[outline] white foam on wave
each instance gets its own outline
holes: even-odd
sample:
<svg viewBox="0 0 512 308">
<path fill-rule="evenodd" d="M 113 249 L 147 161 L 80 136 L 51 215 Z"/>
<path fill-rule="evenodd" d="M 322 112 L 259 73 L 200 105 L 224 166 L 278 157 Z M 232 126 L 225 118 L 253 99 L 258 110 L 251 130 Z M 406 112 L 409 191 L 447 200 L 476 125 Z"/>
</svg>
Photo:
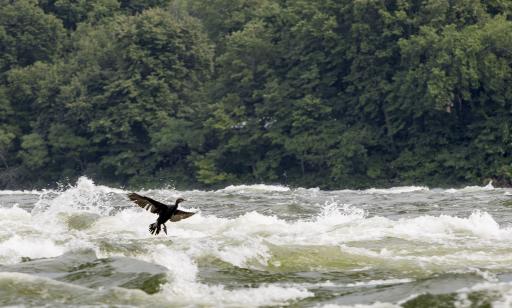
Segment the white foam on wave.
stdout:
<svg viewBox="0 0 512 308">
<path fill-rule="evenodd" d="M 400 219 L 395 223 L 391 221 L 392 226 L 387 235 L 397 237 L 414 240 L 437 242 L 458 237 L 461 232 L 467 235 L 472 235 L 478 238 L 485 239 L 505 239 L 512 235 L 512 229 L 508 228 L 501 228 L 491 215 L 486 212 L 478 211 L 474 211 L 469 217 L 463 218 L 446 215 L 434 216 L 429 215 L 412 218 Z"/>
<path fill-rule="evenodd" d="M 10 208 L 0 208 L 0 235 L 0 263 L 11 264 L 20 262 L 21 257 L 38 258 L 45 258 L 58 256 L 71 249 L 84 247 L 82 239 L 74 232 L 69 231 L 65 226 L 62 220 L 52 215 L 33 215 L 26 211 L 16 207 Z"/>
<path fill-rule="evenodd" d="M 0 208 L 0 219 L 3 223 L 4 224 L 0 224 L 0 228 L 4 227 L 5 229 L 5 224 L 7 223 L 11 223 L 22 220 L 26 219 L 30 219 L 31 217 L 30 213 L 29 213 L 23 209 L 22 209 L 17 206 L 14 206 L 10 208 Z M 17 231 L 14 228 L 13 231 Z"/>
<path fill-rule="evenodd" d="M 338 247 L 345 255 L 350 254 L 365 257 L 359 266 L 372 265 L 378 266 L 404 260 L 415 266 L 433 267 L 446 265 L 450 270 L 468 266 L 510 264 L 512 255 L 506 251 L 486 251 L 490 243 L 495 247 L 512 245 L 512 228 L 501 227 L 488 212 L 476 211 L 465 218 L 445 215 L 435 216 L 426 215 L 395 220 L 377 216 L 370 217 L 363 209 L 334 201 L 327 202 L 318 215 L 309 219 L 291 221 L 253 211 L 234 218 L 225 218 L 199 213 L 188 219 L 168 225 L 169 237 L 154 237 L 148 233 L 148 224 L 154 222 L 156 216 L 136 207 L 128 207 L 116 212 L 111 212 L 113 195 L 126 192 L 95 185 L 90 179 L 83 178 L 75 185 L 62 192 L 50 192 L 43 196 L 38 204 L 41 208 L 30 213 L 17 207 L 0 209 L 0 263 L 10 263 L 19 262 L 20 257 L 53 257 L 77 248 L 94 248 L 99 257 L 128 254 L 143 260 L 162 265 L 169 269 L 171 279 L 164 287 L 162 294 L 169 297 L 169 301 L 178 305 L 183 304 L 230 306 L 282 305 L 314 295 L 301 285 L 260 285 L 254 288 L 244 288 L 229 290 L 220 285 L 208 285 L 198 282 L 199 269 L 197 263 L 202 257 L 215 258 L 237 267 L 259 269 L 269 266 L 275 252 L 275 247 L 294 253 L 306 247 L 325 246 Z M 82 212 L 99 214 L 99 218 L 86 230 L 69 230 L 63 214 Z M 112 252 L 100 250 L 98 244 L 107 238 L 116 244 L 139 245 L 137 251 L 116 250 Z M 407 279 L 396 278 L 353 283 L 353 288 L 382 284 L 405 283 Z M 383 248 L 380 244 L 387 239 L 408 241 L 406 246 Z M 408 189 L 392 189 L 373 193 L 403 193 Z M 448 249 L 440 253 L 428 254 L 430 247 Z M 378 243 L 377 248 L 365 242 Z M 171 244 L 168 239 L 180 238 Z M 408 187 L 409 191 L 423 190 Z M 238 187 L 232 191 L 244 191 Z M 354 247 L 361 242 L 363 247 Z M 420 254 L 415 254 L 415 249 L 419 249 Z M 314 264 L 318 269 L 323 265 Z"/>
<path fill-rule="evenodd" d="M 499 280 L 496 274 L 492 272 L 487 270 L 483 270 L 479 268 L 473 267 L 469 267 L 463 270 L 456 270 L 451 272 L 451 273 L 460 274 L 472 273 L 482 278 L 487 281 L 492 282 L 498 282 Z"/>
<path fill-rule="evenodd" d="M 436 216 L 423 216 L 401 219 L 397 221 L 382 217 L 367 217 L 363 210 L 342 204 L 329 203 L 324 208 L 321 214 L 311 220 L 287 221 L 274 216 L 269 216 L 254 212 L 250 212 L 233 219 L 220 218 L 198 214 L 187 220 L 173 225 L 169 231 L 171 236 L 178 236 L 182 239 L 195 239 L 188 252 L 195 257 L 214 256 L 237 267 L 250 267 L 252 263 L 267 266 L 268 261 L 272 256 L 271 246 L 339 246 L 352 253 L 366 255 L 379 258 L 400 258 L 436 263 L 446 261 L 453 264 L 465 258 L 473 262 L 491 260 L 494 256 L 497 261 L 505 262 L 512 258 L 508 253 L 501 256 L 491 252 L 487 254 L 468 253 L 467 249 L 486 247 L 491 243 L 496 246 L 501 243 L 505 246 L 512 244 L 512 228 L 501 228 L 489 213 L 476 211 L 466 218 L 455 217 L 446 215 Z M 406 252 L 386 250 L 376 251 L 346 246 L 353 242 L 382 240 L 386 238 L 396 238 L 418 243 L 459 246 L 462 252 L 440 257 L 410 255 Z M 137 212 L 123 211 L 114 217 L 101 219 L 96 226 L 97 230 L 109 230 L 113 232 L 126 232 L 126 225 L 132 225 L 138 236 L 147 236 L 147 226 L 136 222 L 142 219 L 152 221 L 152 215 L 143 216 Z"/>
<path fill-rule="evenodd" d="M 253 184 L 255 185 L 232 185 L 228 186 L 223 189 L 218 190 L 215 192 L 230 193 L 237 193 L 258 192 L 285 192 L 290 191 L 290 188 L 285 186 L 277 185 L 257 184 Z"/>
<path fill-rule="evenodd" d="M 56 213 L 61 212 L 69 212 L 70 210 L 79 211 L 85 211 L 100 214 L 107 214 L 113 209 L 109 203 L 112 198 L 113 194 L 124 194 L 123 190 L 108 187 L 100 185 L 95 185 L 93 181 L 85 177 L 80 177 L 75 186 L 71 186 L 63 191 L 49 191 L 46 193 L 41 195 L 32 212 L 34 213 L 47 212 L 52 212 Z"/>
<path fill-rule="evenodd" d="M 512 255 L 505 253 L 501 255 L 495 252 L 477 253 L 471 249 L 485 249 L 491 244 L 496 246 L 500 243 L 504 246 L 511 245 L 512 230 L 508 228 L 501 228 L 488 213 L 478 211 L 465 218 L 444 215 L 438 216 L 423 216 L 395 221 L 381 217 L 366 218 L 364 211 L 346 205 L 338 206 L 331 204 L 326 206 L 322 214 L 311 220 L 289 222 L 273 216 L 267 216 L 253 211 L 234 219 L 222 219 L 198 215 L 195 220 L 189 220 L 187 225 L 175 225 L 173 232 L 180 232 L 180 237 L 186 237 L 187 232 L 194 231 L 194 239 L 212 239 L 207 246 L 194 248 L 196 255 L 213 255 L 224 261 L 239 267 L 250 267 L 257 263 L 265 267 L 272 256 L 271 245 L 284 247 L 289 246 L 340 246 L 345 251 L 359 255 L 366 255 L 381 259 L 401 259 L 428 264 L 446 263 L 455 266 L 462 260 L 479 264 L 491 261 L 505 263 L 512 260 Z M 432 244 L 457 247 L 461 250 L 441 255 L 416 255 L 406 250 L 385 250 L 376 251 L 346 246 L 353 242 L 382 240 L 386 238 L 401 239 L 416 243 L 425 243 L 425 248 Z"/>
<path fill-rule="evenodd" d="M 267 266 L 268 261 L 272 256 L 270 249 L 270 244 L 279 245 L 297 244 L 298 243 L 306 245 L 314 242 L 316 238 L 326 242 L 331 235 L 327 234 L 333 227 L 349 223 L 364 218 L 364 212 L 345 205 L 339 208 L 334 204 L 326 206 L 322 214 L 313 220 L 294 222 L 289 222 L 274 216 L 269 216 L 254 212 L 250 212 L 233 219 L 221 218 L 213 216 L 204 216 L 199 213 L 188 219 L 175 224 L 167 225 L 170 238 L 180 238 L 179 243 L 174 243 L 175 247 L 186 249 L 187 256 L 194 259 L 213 256 L 223 261 L 238 267 Z M 107 237 L 112 238 L 119 236 L 126 240 L 130 238 L 137 239 L 148 238 L 149 241 L 158 239 L 148 233 L 146 225 L 154 221 L 154 215 L 134 208 L 130 208 L 111 216 L 101 217 L 87 232 L 97 238 Z M 160 252 L 149 261 L 158 263 L 169 268 L 175 267 L 173 264 L 165 264 L 164 260 L 171 262 L 173 258 L 158 259 L 157 255 L 164 255 Z M 194 266 L 190 266 L 187 272 L 193 272 Z M 332 241 L 340 242 L 332 237 Z M 186 264 L 182 260 L 177 263 Z M 166 251 L 161 246 L 160 251 Z M 184 277 L 181 273 L 178 277 Z"/>
<path fill-rule="evenodd" d="M 306 188 L 299 187 L 294 189 L 295 191 L 304 192 L 313 193 L 317 193 L 321 191 L 322 190 L 318 187 Z"/>
<path fill-rule="evenodd" d="M 271 256 L 268 246 L 264 244 L 261 240 L 257 240 L 251 243 L 234 246 L 229 246 L 218 249 L 214 254 L 222 260 L 231 264 L 238 267 L 245 267 L 248 260 L 253 260 L 261 264 L 267 264 L 267 263 Z"/>
<path fill-rule="evenodd" d="M 341 225 L 354 221 L 365 219 L 367 214 L 365 210 L 360 208 L 354 207 L 349 204 L 341 203 L 334 201 L 327 201 L 323 207 L 319 215 L 315 218 L 314 222 L 322 224 L 335 225 Z"/>
<path fill-rule="evenodd" d="M 398 194 L 416 192 L 423 191 L 427 191 L 431 190 L 427 187 L 423 186 L 405 186 L 401 187 L 394 187 L 386 189 L 382 189 L 372 188 L 365 190 L 361 191 L 362 193 L 371 194 Z"/>
<path fill-rule="evenodd" d="M 50 239 L 46 239 L 39 237 L 21 237 L 16 235 L 6 241 L 0 242 L 0 263 L 12 264 L 20 262 L 20 257 L 28 257 L 32 259 L 37 258 L 45 258 L 58 256 L 64 253 L 65 251 L 64 247 L 56 245 L 54 241 Z"/>
<path fill-rule="evenodd" d="M 495 190 L 495 188 L 492 184 L 492 181 L 488 181 L 490 182 L 486 185 L 484 186 L 467 186 L 463 188 L 459 189 L 446 189 L 445 192 L 450 193 L 468 193 L 473 192 L 490 191 Z"/>
<path fill-rule="evenodd" d="M 491 282 L 487 281 L 485 282 L 476 284 L 470 287 L 467 287 L 457 290 L 460 299 L 467 299 L 467 295 L 472 292 L 487 292 L 493 295 L 489 298 L 492 299 L 491 307 L 498 308 L 507 308 L 512 307 L 512 282 Z"/>
<path fill-rule="evenodd" d="M 172 304 L 183 305 L 189 305 L 192 303 L 196 305 L 219 306 L 242 306 L 251 307 L 273 305 L 282 305 L 292 300 L 297 300 L 313 296 L 314 294 L 301 287 L 283 287 L 272 285 L 264 285 L 254 288 L 243 288 L 232 290 L 227 290 L 221 285 L 207 285 L 197 282 L 198 267 L 196 263 L 186 251 L 179 251 L 165 245 L 160 244 L 153 247 L 150 253 L 142 258 L 147 261 L 159 264 L 166 267 L 170 273 L 170 277 L 172 281 L 163 285 L 160 294 L 164 295 Z"/>
<path fill-rule="evenodd" d="M 42 193 L 46 190 L 0 190 L 0 195 L 37 195 Z"/>
<path fill-rule="evenodd" d="M 318 305 L 314 307 L 320 308 L 318 307 L 325 308 L 402 308 L 402 306 L 396 304 L 390 303 L 374 302 L 376 303 L 369 304 L 365 304 L 345 305 L 330 304 L 322 305 Z"/>
<path fill-rule="evenodd" d="M 314 296 L 314 293 L 299 287 L 282 287 L 274 285 L 263 285 L 252 288 L 244 288 L 229 290 L 220 285 L 216 285 L 210 286 L 198 283 L 184 284 L 173 283 L 164 285 L 162 291 L 173 304 L 180 304 L 189 305 L 194 302 L 194 305 L 220 307 L 224 306 L 237 307 L 253 307 L 281 305 L 285 305 L 290 302 Z"/>
<path fill-rule="evenodd" d="M 401 187 L 381 188 L 372 188 L 360 190 L 346 189 L 332 191 L 341 194 L 349 194 L 372 195 L 392 195 L 397 194 L 417 192 L 430 191 L 430 188 L 423 186 L 399 186 Z"/>
<path fill-rule="evenodd" d="M 189 244 L 187 253 L 192 257 L 214 256 L 237 267 L 265 266 L 272 257 L 272 246 L 291 246 L 295 245 L 308 246 L 338 246 L 349 252 L 351 242 L 377 241 L 387 238 L 401 239 L 417 243 L 444 245 L 457 245 L 461 247 L 462 255 L 454 254 L 442 258 L 456 262 L 457 258 L 462 258 L 466 250 L 486 246 L 491 242 L 496 246 L 512 245 L 512 229 L 500 227 L 489 213 L 476 211 L 467 217 L 457 217 L 445 215 L 435 216 L 421 216 L 396 220 L 378 216 L 368 217 L 364 210 L 349 205 L 336 202 L 327 202 L 320 214 L 311 219 L 289 221 L 273 216 L 266 215 L 253 211 L 231 219 L 203 215 L 199 213 L 190 218 L 168 226 L 170 236 L 182 239 Z M 12 243 L 5 243 L 4 251 L 11 261 L 23 256 L 36 257 L 54 256 L 68 249 L 94 246 L 95 239 L 106 238 L 134 239 L 153 238 L 147 231 L 148 225 L 155 220 L 154 215 L 135 207 L 129 207 L 110 216 L 103 215 L 86 231 L 69 230 L 62 215 L 71 211 L 90 211 L 100 213 L 106 213 L 101 208 L 105 205 L 100 197 L 96 207 L 86 208 L 77 207 L 74 200 L 84 203 L 92 198 L 87 194 L 95 194 L 95 189 L 86 194 L 82 186 L 78 185 L 70 191 L 66 191 L 49 202 L 50 207 L 46 211 L 29 213 L 19 208 L 0 209 L 0 217 L 4 222 L 0 229 L 0 238 L 12 232 L 18 234 L 22 244 L 25 237 L 27 247 L 39 239 L 49 240 L 45 244 L 49 249 L 39 249 L 40 255 L 29 254 L 22 248 L 25 244 L 16 249 Z M 428 256 L 424 259 L 420 256 L 405 256 L 406 252 L 392 251 L 350 251 L 353 253 L 367 255 L 374 253 L 373 257 L 384 258 L 405 258 L 428 262 L 434 262 Z M 492 253 L 484 255 L 473 253 L 470 261 L 484 261 L 494 257 L 504 262 L 511 257 L 506 254 L 501 256 Z"/>
<path fill-rule="evenodd" d="M 78 179 L 76 185 L 72 186 L 68 186 L 65 191 L 68 195 L 73 194 L 91 192 L 98 194 L 116 193 L 120 194 L 127 193 L 124 190 L 96 184 L 92 180 L 84 176 Z M 254 192 L 287 192 L 292 190 L 289 187 L 281 185 L 256 184 L 250 185 L 230 185 L 214 192 L 227 193 L 237 193 L 244 194 Z M 338 192 L 366 194 L 399 194 L 426 191 L 430 191 L 430 188 L 425 186 L 398 186 L 400 187 L 382 188 L 372 188 L 361 190 L 339 190 Z M 27 194 L 42 195 L 54 193 L 61 194 L 63 190 L 50 190 L 45 189 L 41 190 L 0 190 L 0 195 L 20 195 Z M 450 193 L 487 191 L 495 189 L 491 180 L 486 186 L 468 186 L 458 189 L 451 189 L 441 190 L 444 192 Z M 165 195 L 172 194 L 173 197 L 177 197 L 182 196 L 183 192 L 175 190 L 172 186 L 161 189 L 142 190 L 141 193 L 153 193 Z M 321 191 L 318 187 L 310 188 L 305 188 L 299 187 L 292 189 L 295 191 L 317 193 Z M 506 195 L 512 194 L 512 192 L 505 192 Z M 194 190 L 190 192 L 198 192 L 200 191 Z"/>
<path fill-rule="evenodd" d="M 113 193 L 123 193 L 124 191 L 120 189 L 112 188 L 107 186 L 94 184 L 94 181 L 84 176 L 78 178 L 75 186 L 70 186 L 64 187 L 64 190 L 72 190 L 75 188 L 82 190 L 89 190 L 89 191 L 93 190 L 98 192 Z M 52 193 L 62 193 L 63 189 L 42 189 L 40 190 L 0 190 L 0 195 L 38 195 Z"/>
<path fill-rule="evenodd" d="M 230 193 L 238 193 L 263 192 L 286 192 L 291 191 L 290 187 L 279 185 L 253 184 L 255 185 L 232 185 L 228 186 L 223 189 L 218 190 L 215 192 Z M 426 191 L 430 191 L 429 187 L 423 186 L 402 186 L 400 187 L 394 187 L 382 189 L 380 188 L 373 188 L 362 190 L 352 190 L 348 189 L 336 191 L 339 192 L 351 193 L 364 194 L 398 194 L 416 192 Z M 299 187 L 294 189 L 294 191 L 302 192 L 317 193 L 321 191 L 318 187 L 312 188 L 307 188 Z"/>
<path fill-rule="evenodd" d="M 88 178 L 84 176 L 81 176 L 77 181 L 76 186 L 72 186 L 68 187 L 72 190 L 76 188 L 76 189 L 80 191 L 91 192 L 114 193 L 118 193 L 120 194 L 125 193 L 125 191 L 121 189 L 109 187 L 110 186 L 99 185 L 95 184 L 93 180 Z"/>
<path fill-rule="evenodd" d="M 33 258 L 58 255 L 62 251 L 58 251 L 52 241 L 41 238 L 37 235 L 38 231 L 32 224 L 32 216 L 26 211 L 15 206 L 11 208 L 0 208 L 0 221 L 3 221 L 0 225 L 0 264 L 5 263 L 10 264 L 19 262 L 22 256 Z M 27 236 L 23 236 L 18 234 L 32 234 Z"/>
<path fill-rule="evenodd" d="M 221 219 L 214 217 L 204 217 L 198 214 L 195 220 L 188 220 L 186 228 L 202 233 L 204 238 L 213 239 L 209 244 L 199 250 L 205 255 L 213 255 L 226 262 L 239 267 L 247 267 L 251 264 L 256 264 L 267 266 L 268 260 L 272 257 L 269 244 L 276 245 L 320 245 L 324 242 L 340 242 L 331 235 L 333 227 L 340 226 L 364 218 L 364 212 L 345 205 L 340 209 L 333 205 L 329 205 L 324 210 L 321 215 L 312 220 L 307 220 L 295 222 L 289 222 L 274 216 L 268 216 L 255 212 L 250 212 L 233 219 Z"/>
<path fill-rule="evenodd" d="M 353 283 L 346 284 L 345 286 L 348 287 L 362 287 L 375 286 L 388 285 L 392 285 L 406 283 L 414 281 L 413 279 L 404 278 L 402 279 L 385 279 L 379 280 L 361 281 Z"/>
</svg>

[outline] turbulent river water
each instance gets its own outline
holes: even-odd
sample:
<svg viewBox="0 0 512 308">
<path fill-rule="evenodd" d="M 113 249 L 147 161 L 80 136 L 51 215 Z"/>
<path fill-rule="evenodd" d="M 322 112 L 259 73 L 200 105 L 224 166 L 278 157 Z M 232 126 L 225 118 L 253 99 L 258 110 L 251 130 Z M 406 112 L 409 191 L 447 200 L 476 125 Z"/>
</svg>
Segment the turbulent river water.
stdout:
<svg viewBox="0 0 512 308">
<path fill-rule="evenodd" d="M 383 189 L 328 191 L 265 185 L 231 186 L 215 191 L 144 190 L 140 193 L 172 204 L 177 196 L 187 199 L 180 208 L 198 212 L 193 217 L 176 223 L 168 223 L 168 235 L 151 236 L 147 228 L 157 217 L 130 203 L 126 195 L 127 191 L 94 184 L 90 179 L 82 178 L 75 185 L 57 190 L 29 191 L 0 191 L 0 305 L 43 306 L 79 306 L 83 305 L 151 307 L 174 306 L 250 307 L 261 306 L 332 307 L 346 306 L 363 307 L 510 307 L 512 303 L 512 190 L 488 186 L 456 189 L 436 189 L 424 187 L 402 187 Z"/>
</svg>

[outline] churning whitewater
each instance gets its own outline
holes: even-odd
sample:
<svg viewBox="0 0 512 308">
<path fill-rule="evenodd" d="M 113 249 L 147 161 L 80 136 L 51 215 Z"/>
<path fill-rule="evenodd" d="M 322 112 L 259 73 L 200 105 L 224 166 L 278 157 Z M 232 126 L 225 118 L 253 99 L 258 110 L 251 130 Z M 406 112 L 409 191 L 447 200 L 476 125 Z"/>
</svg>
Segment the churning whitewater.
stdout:
<svg viewBox="0 0 512 308">
<path fill-rule="evenodd" d="M 38 305 L 61 306 L 77 305 L 180 306 L 227 306 L 231 307 L 296 305 L 316 307 L 363 306 L 377 307 L 454 306 L 489 305 L 506 308 L 512 304 L 512 190 L 488 186 L 457 189 L 436 189 L 424 187 L 403 187 L 380 189 L 328 191 L 267 185 L 230 186 L 216 191 L 179 191 L 172 189 L 146 190 L 137 192 L 168 204 L 182 196 L 188 201 L 179 207 L 197 214 L 184 220 L 167 224 L 168 235 L 151 236 L 147 229 L 156 217 L 131 203 L 126 196 L 127 191 L 94 184 L 90 179 L 80 178 L 76 185 L 56 190 L 28 191 L 0 191 L 0 305 Z"/>
</svg>

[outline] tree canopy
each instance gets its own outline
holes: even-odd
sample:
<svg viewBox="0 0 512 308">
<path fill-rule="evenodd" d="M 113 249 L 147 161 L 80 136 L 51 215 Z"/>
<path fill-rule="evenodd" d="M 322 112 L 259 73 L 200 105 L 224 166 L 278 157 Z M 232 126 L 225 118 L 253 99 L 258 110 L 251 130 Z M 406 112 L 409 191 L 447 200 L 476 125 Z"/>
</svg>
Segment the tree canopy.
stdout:
<svg viewBox="0 0 512 308">
<path fill-rule="evenodd" d="M 480 183 L 490 178 L 503 185 L 512 184 L 512 6 L 509 1 L 373 0 L 229 0 L 105 0 L 83 1 L 57 0 L 0 0 L 0 187 L 40 186 L 86 175 L 103 182 L 139 186 L 172 185 L 193 187 L 262 182 L 331 188 L 422 184 L 440 186 Z"/>
</svg>

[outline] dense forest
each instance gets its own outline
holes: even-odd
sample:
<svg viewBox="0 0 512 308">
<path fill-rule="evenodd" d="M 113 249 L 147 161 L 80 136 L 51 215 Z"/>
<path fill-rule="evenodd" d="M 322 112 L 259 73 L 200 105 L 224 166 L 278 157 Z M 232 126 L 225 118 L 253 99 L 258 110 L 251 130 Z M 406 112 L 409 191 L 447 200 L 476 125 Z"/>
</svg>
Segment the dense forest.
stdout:
<svg viewBox="0 0 512 308">
<path fill-rule="evenodd" d="M 64 183 L 84 174 L 100 183 L 135 186 L 211 187 L 237 183 L 274 183 L 332 188 L 419 184 L 435 186 L 481 184 L 489 178 L 503 185 L 512 183 L 512 0 L 97 0 L 0 0 L 0 188 L 43 187 L 49 183 Z"/>
</svg>

